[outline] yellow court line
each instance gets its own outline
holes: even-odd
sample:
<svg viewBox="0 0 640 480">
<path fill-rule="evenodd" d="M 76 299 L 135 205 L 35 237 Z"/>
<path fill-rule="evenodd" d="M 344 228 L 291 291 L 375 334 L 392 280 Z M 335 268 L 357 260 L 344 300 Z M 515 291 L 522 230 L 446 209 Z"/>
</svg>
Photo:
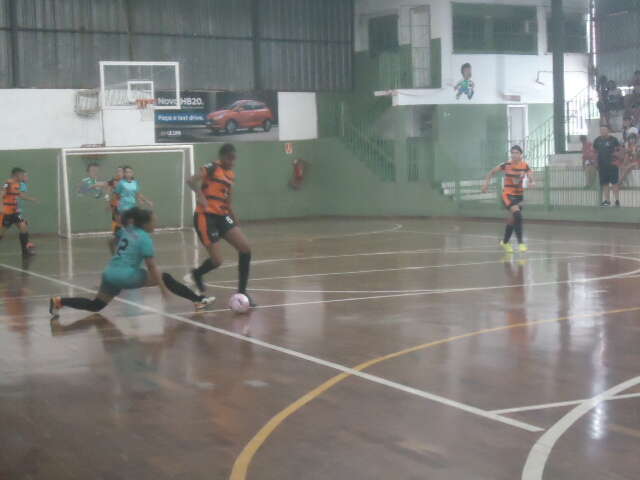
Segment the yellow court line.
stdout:
<svg viewBox="0 0 640 480">
<path fill-rule="evenodd" d="M 246 445 L 234 463 L 229 480 L 245 480 L 247 475 L 249 465 L 256 453 L 278 426 L 283 423 L 286 419 L 307 404 L 341 382 L 352 375 L 348 373 L 342 373 L 333 377 L 296 400 L 269 420 Z M 602 316 L 640 311 L 640 307 L 626 308 L 588 314 L 561 317 L 552 319 L 521 323 L 480 330 L 427 343 L 412 347 L 367 361 L 352 368 L 357 371 L 361 371 L 379 363 L 421 350 L 463 339 L 496 332 L 519 328 L 579 319 L 603 317 Z"/>
</svg>

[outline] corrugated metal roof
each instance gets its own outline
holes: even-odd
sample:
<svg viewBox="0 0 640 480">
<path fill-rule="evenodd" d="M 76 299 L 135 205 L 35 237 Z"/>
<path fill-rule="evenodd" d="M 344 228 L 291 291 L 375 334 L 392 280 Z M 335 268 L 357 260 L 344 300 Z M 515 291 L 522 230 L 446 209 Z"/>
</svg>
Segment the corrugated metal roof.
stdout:
<svg viewBox="0 0 640 480">
<path fill-rule="evenodd" d="M 11 87 L 11 75 L 12 71 L 11 66 L 11 55 L 9 46 L 10 42 L 9 38 L 10 32 L 0 31 L 0 88 L 7 88 Z"/>
<path fill-rule="evenodd" d="M 90 88 L 98 86 L 98 61 L 103 60 L 168 60 L 182 62 L 183 88 L 245 90 L 254 88 L 254 71 L 251 0 L 131 0 L 129 11 L 127 0 L 17 0 L 16 5 L 18 40 L 14 47 L 18 55 L 18 85 L 11 85 L 11 37 L 8 31 L 0 31 L 0 86 L 52 88 Z M 299 90 L 321 90 L 348 89 L 351 85 L 352 37 L 352 0 L 259 0 L 257 4 L 260 29 L 261 71 L 264 89 Z M 8 0 L 0 0 L 0 28 L 9 26 Z M 132 29 L 132 36 L 126 33 L 130 25 Z"/>
<path fill-rule="evenodd" d="M 38 32 L 19 32 L 18 37 L 19 65 L 19 86 L 26 87 L 49 88 L 95 88 L 99 86 L 98 60 L 126 60 L 128 55 L 128 44 L 126 35 L 82 34 Z"/>
<path fill-rule="evenodd" d="M 251 36 L 250 0 L 183 0 L 179 1 L 171 0 L 134 0 L 132 4 L 132 25 L 136 32 L 165 34 L 206 35 L 244 37 Z"/>
<path fill-rule="evenodd" d="M 16 4 L 16 14 L 18 22 L 18 27 L 93 31 L 126 31 L 127 26 L 126 19 L 126 0 L 18 0 Z"/>
<path fill-rule="evenodd" d="M 190 38 L 151 36 L 134 36 L 134 56 L 138 59 L 151 59 L 159 61 L 181 61 L 182 86 L 186 89 L 227 89 L 240 90 L 253 88 L 253 68 L 252 45 L 251 41 L 243 40 L 214 40 L 203 38 Z"/>
</svg>

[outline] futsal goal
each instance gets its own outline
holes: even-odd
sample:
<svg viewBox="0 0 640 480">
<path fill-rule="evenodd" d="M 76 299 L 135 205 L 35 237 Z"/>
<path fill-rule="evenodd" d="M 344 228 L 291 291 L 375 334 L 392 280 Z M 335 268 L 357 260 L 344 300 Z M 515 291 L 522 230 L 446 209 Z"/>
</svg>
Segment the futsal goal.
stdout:
<svg viewBox="0 0 640 480">
<path fill-rule="evenodd" d="M 115 176 L 119 166 L 130 166 L 134 171 L 134 176 L 140 186 L 140 193 L 153 202 L 157 220 L 156 227 L 160 231 L 180 230 L 185 228 L 195 206 L 195 194 L 186 187 L 186 179 L 195 173 L 194 145 L 168 145 L 117 147 L 70 148 L 60 150 L 58 161 L 58 232 L 61 237 L 69 238 L 96 235 L 105 235 L 111 233 L 111 219 L 109 190 L 105 184 Z"/>
</svg>

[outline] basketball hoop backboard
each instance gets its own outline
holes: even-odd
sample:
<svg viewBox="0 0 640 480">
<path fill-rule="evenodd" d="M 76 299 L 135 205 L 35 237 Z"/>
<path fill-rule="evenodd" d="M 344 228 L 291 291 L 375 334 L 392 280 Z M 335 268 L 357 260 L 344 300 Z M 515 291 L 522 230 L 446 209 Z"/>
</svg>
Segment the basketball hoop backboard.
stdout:
<svg viewBox="0 0 640 480">
<path fill-rule="evenodd" d="M 143 99 L 153 99 L 154 101 L 150 108 L 157 110 L 177 110 L 181 109 L 180 86 L 180 70 L 178 62 L 138 62 L 116 61 L 100 61 L 100 104 L 102 109 L 137 109 L 137 101 Z M 159 91 L 175 93 L 175 100 L 158 102 L 156 96 Z"/>
</svg>

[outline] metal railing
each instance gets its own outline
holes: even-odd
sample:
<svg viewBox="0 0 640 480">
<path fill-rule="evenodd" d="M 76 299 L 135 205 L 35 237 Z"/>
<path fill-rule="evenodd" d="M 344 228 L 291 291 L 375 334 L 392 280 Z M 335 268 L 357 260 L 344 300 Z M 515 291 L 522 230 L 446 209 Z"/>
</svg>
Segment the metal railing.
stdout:
<svg viewBox="0 0 640 480">
<path fill-rule="evenodd" d="M 597 107 L 597 96 L 591 87 L 588 87 L 566 102 L 566 116 L 565 120 L 566 130 L 566 137 L 565 142 L 572 140 L 577 141 L 574 137 L 588 134 L 589 120 L 600 117 Z M 546 120 L 527 136 L 524 147 L 528 164 L 533 168 L 543 168 L 549 164 L 549 157 L 555 153 L 554 120 L 553 116 Z"/>
<path fill-rule="evenodd" d="M 580 207 L 591 208 L 599 206 L 601 195 L 597 180 L 597 172 L 586 170 L 581 167 L 562 167 L 548 166 L 534 172 L 535 186 L 525 189 L 526 206 L 533 206 L 542 207 L 549 210 L 570 207 Z M 481 191 L 484 180 L 480 178 L 459 178 L 441 183 L 442 193 L 456 201 L 462 209 L 472 205 L 494 205 L 501 195 L 502 191 L 502 178 L 493 178 L 487 193 Z M 640 207 L 640 170 L 633 170 L 619 190 L 621 208 L 628 211 L 633 218 L 637 218 L 636 209 Z"/>
<path fill-rule="evenodd" d="M 587 87 L 571 99 L 566 102 L 566 134 L 568 138 L 583 135 L 587 135 L 589 130 L 589 119 L 599 118 L 599 113 L 597 107 L 597 92 L 590 87 Z"/>
<path fill-rule="evenodd" d="M 393 152 L 393 142 L 382 139 L 374 133 L 370 127 L 358 126 L 343 118 L 341 126 L 341 140 L 364 165 L 382 181 L 389 182 L 394 182 L 396 179 L 396 169 Z"/>
<path fill-rule="evenodd" d="M 548 165 L 550 155 L 555 154 L 554 135 L 554 127 L 553 116 L 540 125 L 532 132 L 528 135 L 524 142 L 525 158 L 530 167 L 535 169 L 539 168 L 543 168 Z"/>
</svg>

